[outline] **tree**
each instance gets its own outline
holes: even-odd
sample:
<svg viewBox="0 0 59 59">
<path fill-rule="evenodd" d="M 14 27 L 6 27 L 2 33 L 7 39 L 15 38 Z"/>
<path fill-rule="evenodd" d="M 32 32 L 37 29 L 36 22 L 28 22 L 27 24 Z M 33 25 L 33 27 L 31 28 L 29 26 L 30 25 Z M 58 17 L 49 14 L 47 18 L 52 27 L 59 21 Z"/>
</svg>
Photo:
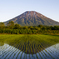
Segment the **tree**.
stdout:
<svg viewBox="0 0 59 59">
<path fill-rule="evenodd" d="M 59 30 L 59 26 L 54 26 L 54 30 Z"/>
<path fill-rule="evenodd" d="M 19 29 L 20 27 L 20 25 L 19 24 L 15 24 L 14 29 Z"/>
<path fill-rule="evenodd" d="M 28 26 L 24 26 L 23 29 L 28 29 Z"/>
<path fill-rule="evenodd" d="M 3 22 L 0 22 L 0 28 L 4 28 L 5 26 Z"/>
<path fill-rule="evenodd" d="M 14 22 L 12 21 L 8 21 L 10 22 L 6 25 L 9 26 L 11 28 L 15 27 L 14 26 Z"/>
<path fill-rule="evenodd" d="M 44 26 L 42 25 L 38 25 L 38 27 L 42 28 Z"/>
<path fill-rule="evenodd" d="M 46 30 L 46 27 L 44 26 L 43 25 L 42 30 Z"/>
<path fill-rule="evenodd" d="M 35 25 L 35 30 L 40 30 L 40 28 L 36 26 Z"/>
<path fill-rule="evenodd" d="M 32 26 L 28 27 L 32 30 L 35 28 Z"/>
<path fill-rule="evenodd" d="M 5 26 L 3 22 L 0 22 L 0 26 Z"/>
</svg>

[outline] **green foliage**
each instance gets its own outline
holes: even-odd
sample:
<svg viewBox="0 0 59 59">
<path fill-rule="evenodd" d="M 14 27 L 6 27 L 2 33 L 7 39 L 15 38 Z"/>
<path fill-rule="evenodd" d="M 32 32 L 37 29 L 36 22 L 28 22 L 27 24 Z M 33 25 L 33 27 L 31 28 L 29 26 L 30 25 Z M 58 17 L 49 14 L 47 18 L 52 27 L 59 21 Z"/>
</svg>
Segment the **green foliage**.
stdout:
<svg viewBox="0 0 59 59">
<path fill-rule="evenodd" d="M 0 28 L 3 28 L 1 29 L 5 28 L 5 26 L 3 22 L 0 22 Z"/>
<path fill-rule="evenodd" d="M 5 26 L 3 22 L 0 22 L 0 26 Z"/>
<path fill-rule="evenodd" d="M 43 25 L 38 25 L 38 27 L 43 27 Z"/>
<path fill-rule="evenodd" d="M 14 26 L 14 22 L 12 21 L 8 21 L 10 22 L 6 25 L 9 26 Z"/>
<path fill-rule="evenodd" d="M 23 29 L 28 29 L 28 26 L 24 26 Z"/>
<path fill-rule="evenodd" d="M 15 24 L 14 29 L 19 29 L 20 27 L 20 25 L 19 24 Z"/>
<path fill-rule="evenodd" d="M 25 26 L 23 27 L 18 24 L 15 24 L 14 26 L 14 24 L 11 20 L 9 23 L 11 25 L 7 26 L 4 26 L 4 23 L 0 23 L 1 27 L 0 25 L 0 33 L 15 34 L 59 34 L 59 26 L 45 26 L 41 25 L 37 26 Z M 13 24 L 13 25 L 12 25 L 12 24 Z"/>
<path fill-rule="evenodd" d="M 32 30 L 35 28 L 32 26 L 28 27 Z"/>
<path fill-rule="evenodd" d="M 10 28 L 13 28 L 14 26 L 14 22 L 12 21 L 8 21 L 10 22 L 6 25 Z"/>
</svg>

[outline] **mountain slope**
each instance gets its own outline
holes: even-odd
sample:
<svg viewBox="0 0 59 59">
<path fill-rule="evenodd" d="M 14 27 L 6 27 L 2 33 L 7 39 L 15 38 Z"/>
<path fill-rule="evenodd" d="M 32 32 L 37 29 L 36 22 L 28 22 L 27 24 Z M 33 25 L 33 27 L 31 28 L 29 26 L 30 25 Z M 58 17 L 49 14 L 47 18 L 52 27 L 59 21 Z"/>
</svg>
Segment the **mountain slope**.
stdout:
<svg viewBox="0 0 59 59">
<path fill-rule="evenodd" d="M 17 23 L 21 25 L 22 26 L 31 26 L 44 25 L 59 25 L 59 23 L 43 15 L 35 11 L 27 11 L 22 14 L 4 23 L 6 24 L 10 21 L 14 21 L 12 22 Z"/>
</svg>

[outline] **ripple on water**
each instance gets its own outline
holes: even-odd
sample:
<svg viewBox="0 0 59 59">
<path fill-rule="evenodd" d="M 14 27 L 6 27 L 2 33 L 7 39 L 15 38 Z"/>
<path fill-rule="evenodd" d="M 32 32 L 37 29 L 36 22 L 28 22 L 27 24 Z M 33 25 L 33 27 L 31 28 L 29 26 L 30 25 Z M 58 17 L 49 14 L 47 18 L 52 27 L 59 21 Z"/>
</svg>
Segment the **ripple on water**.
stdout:
<svg viewBox="0 0 59 59">
<path fill-rule="evenodd" d="M 49 47 L 42 51 L 38 53 L 34 54 L 27 54 L 16 48 L 7 44 L 2 45 L 4 46 L 0 46 L 0 59 L 9 59 L 7 58 L 12 59 L 51 59 L 56 58 L 54 59 L 59 59 L 59 44 L 56 44 L 50 47 Z"/>
</svg>

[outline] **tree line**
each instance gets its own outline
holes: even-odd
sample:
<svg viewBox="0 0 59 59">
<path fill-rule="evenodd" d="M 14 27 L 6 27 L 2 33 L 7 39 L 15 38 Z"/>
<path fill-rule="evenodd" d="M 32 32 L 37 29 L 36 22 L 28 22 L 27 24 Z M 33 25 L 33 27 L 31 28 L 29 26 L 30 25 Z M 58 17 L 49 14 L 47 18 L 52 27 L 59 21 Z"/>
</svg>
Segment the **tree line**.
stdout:
<svg viewBox="0 0 59 59">
<path fill-rule="evenodd" d="M 59 31 L 59 26 L 46 26 L 42 25 L 34 26 L 22 26 L 18 24 L 16 24 L 12 21 L 9 21 L 9 22 L 6 27 L 5 25 L 2 21 L 0 24 L 0 33 L 4 33 L 13 34 L 48 34 L 51 33 L 49 34 L 54 33 L 52 34 L 57 33 L 58 35 Z"/>
</svg>

